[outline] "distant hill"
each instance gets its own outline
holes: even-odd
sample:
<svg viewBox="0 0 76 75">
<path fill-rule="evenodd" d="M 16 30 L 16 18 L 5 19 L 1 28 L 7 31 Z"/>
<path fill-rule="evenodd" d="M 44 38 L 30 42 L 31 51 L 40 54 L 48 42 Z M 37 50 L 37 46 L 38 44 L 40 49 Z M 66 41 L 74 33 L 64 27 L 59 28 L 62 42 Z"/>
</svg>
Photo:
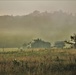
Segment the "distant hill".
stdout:
<svg viewBox="0 0 76 75">
<path fill-rule="evenodd" d="M 50 42 L 57 41 L 57 40 L 61 40 L 68 39 L 68 36 L 72 35 L 71 34 L 76 32 L 76 15 L 72 16 L 74 15 L 70 14 L 60 11 L 56 11 L 52 13 L 48 13 L 47 11 L 43 12 L 37 11 L 38 10 L 34 11 L 34 12 L 27 15 L 19 16 L 12 16 L 8 15 L 0 16 L 0 47 L 4 47 L 2 46 L 9 47 L 18 47 L 25 42 L 28 42 L 34 38 L 41 38 Z"/>
</svg>

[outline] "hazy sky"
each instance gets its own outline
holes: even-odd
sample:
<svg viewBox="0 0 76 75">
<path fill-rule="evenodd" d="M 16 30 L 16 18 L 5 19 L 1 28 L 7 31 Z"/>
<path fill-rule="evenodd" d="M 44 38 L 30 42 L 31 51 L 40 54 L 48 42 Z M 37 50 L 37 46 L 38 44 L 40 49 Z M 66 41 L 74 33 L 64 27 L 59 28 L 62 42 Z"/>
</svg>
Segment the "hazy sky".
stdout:
<svg viewBox="0 0 76 75">
<path fill-rule="evenodd" d="M 11 15 L 25 15 L 34 11 L 34 10 L 38 10 L 42 12 L 45 11 L 51 12 L 55 11 L 62 10 L 65 12 L 74 13 L 76 13 L 76 1 L 72 0 L 74 1 L 69 0 L 71 1 L 67 0 L 68 1 L 63 0 L 65 1 L 61 0 L 61 1 L 59 0 L 55 1 L 57 0 L 53 1 L 54 0 L 48 1 L 50 0 L 46 1 L 47 0 L 43 1 L 44 0 L 40 1 L 36 0 L 35 2 L 35 0 L 31 0 L 27 1 L 28 0 L 24 1 L 25 0 L 21 1 L 20 0 L 18 1 L 19 0 L 14 1 L 16 0 L 12 1 L 13 0 L 9 1 L 11 0 L 6 1 L 4 0 L 2 1 L 0 0 L 0 15 L 6 15 L 10 14 Z"/>
<path fill-rule="evenodd" d="M 31 20 L 30 17 L 28 21 L 28 18 L 23 21 L 22 20 L 20 24 L 19 20 L 20 20 L 19 18 L 18 22 L 16 22 L 17 20 L 15 22 L 15 18 L 11 20 L 10 21 L 12 22 L 7 21 L 10 19 L 6 18 L 8 19 L 5 19 L 5 23 L 2 17 L 0 20 L 1 20 L 0 23 L 0 44 L 1 46 L 3 42 L 4 45 L 5 41 L 7 41 L 6 44 L 9 42 L 8 46 L 9 44 L 13 45 L 11 44 L 12 42 L 13 44 L 14 45 L 21 44 L 21 42 L 32 40 L 34 38 L 39 38 L 52 42 L 59 40 L 63 40 L 70 36 L 72 32 L 73 33 L 76 32 L 76 17 L 75 20 L 72 16 L 72 18 L 70 18 L 66 17 L 65 16 L 66 21 L 67 19 L 68 18 L 68 22 L 67 23 L 64 19 L 64 16 L 60 17 L 61 18 L 54 16 L 53 15 L 53 19 L 45 22 L 44 23 L 45 19 L 40 21 L 40 20 L 35 22 L 35 20 Z M 0 0 L 0 15 L 25 15 L 31 13 L 36 10 L 39 10 L 40 12 L 49 11 L 47 12 L 52 12 L 61 10 L 68 13 L 74 13 L 75 15 L 76 11 L 76 1 L 74 0 L 70 1 L 72 0 L 46 0 L 45 1 L 43 0 L 39 1 L 41 0 L 16 0 L 17 1 L 13 0 L 14 1 L 10 0 Z M 39 26 L 37 26 L 38 24 L 36 23 L 40 22 L 42 23 L 39 23 Z M 52 22 L 53 20 L 54 21 L 57 23 Z M 48 22 L 50 21 L 51 21 L 51 22 Z M 69 25 L 69 29 L 68 27 Z"/>
</svg>

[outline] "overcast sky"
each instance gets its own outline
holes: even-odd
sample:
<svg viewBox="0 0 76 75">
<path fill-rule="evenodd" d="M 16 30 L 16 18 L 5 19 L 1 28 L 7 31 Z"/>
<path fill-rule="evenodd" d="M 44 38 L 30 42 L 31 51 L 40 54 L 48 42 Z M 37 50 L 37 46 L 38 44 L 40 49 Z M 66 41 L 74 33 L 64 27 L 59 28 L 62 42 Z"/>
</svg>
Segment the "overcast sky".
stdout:
<svg viewBox="0 0 76 75">
<path fill-rule="evenodd" d="M 57 0 L 53 1 L 48 1 L 50 0 L 46 1 L 36 1 L 38 0 L 34 1 L 36 0 L 30 1 L 32 0 L 28 1 L 8 1 L 10 0 L 6 1 L 2 0 L 4 1 L 0 1 L 0 15 L 25 15 L 30 13 L 34 11 L 34 10 L 38 10 L 42 12 L 45 11 L 51 12 L 55 11 L 62 10 L 65 12 L 72 13 L 76 13 L 76 1 L 72 0 L 74 1 L 67 1 L 69 0 L 65 1 L 59 1 L 61 0 L 57 1 L 59 0 L 55 1 Z"/>
</svg>

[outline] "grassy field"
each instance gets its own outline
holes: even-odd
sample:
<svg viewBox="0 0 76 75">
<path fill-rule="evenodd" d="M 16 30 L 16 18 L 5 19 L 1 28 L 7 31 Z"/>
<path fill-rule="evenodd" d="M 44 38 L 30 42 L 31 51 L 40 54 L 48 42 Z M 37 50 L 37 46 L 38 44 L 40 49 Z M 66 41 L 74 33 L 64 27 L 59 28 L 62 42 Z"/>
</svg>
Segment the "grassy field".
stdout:
<svg viewBox="0 0 76 75">
<path fill-rule="evenodd" d="M 76 50 L 74 49 L 27 49 L 22 51 L 17 48 L 3 48 L 5 49 L 0 49 L 0 75 L 61 75 L 65 74 L 66 75 L 76 75 Z"/>
</svg>

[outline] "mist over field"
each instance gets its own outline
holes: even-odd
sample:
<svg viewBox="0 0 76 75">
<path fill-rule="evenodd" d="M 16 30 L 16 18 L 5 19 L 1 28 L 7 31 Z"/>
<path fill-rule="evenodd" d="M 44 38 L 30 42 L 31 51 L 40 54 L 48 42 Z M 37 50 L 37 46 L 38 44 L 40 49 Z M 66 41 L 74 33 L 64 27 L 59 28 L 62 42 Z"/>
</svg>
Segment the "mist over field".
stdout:
<svg viewBox="0 0 76 75">
<path fill-rule="evenodd" d="M 76 32 L 76 15 L 69 14 L 64 12 L 61 9 L 60 11 L 56 11 L 52 13 L 46 12 L 48 11 L 41 12 L 37 10 L 35 10 L 35 11 L 27 15 L 19 16 L 10 16 L 8 15 L 0 16 L 0 47 L 4 47 L 2 46 L 9 47 L 18 47 L 24 43 L 25 42 L 29 42 L 33 39 L 36 38 L 40 38 L 46 41 L 53 42 L 57 41 L 58 40 L 65 40 L 69 38 L 69 36 Z"/>
<path fill-rule="evenodd" d="M 33 0 L 29 1 L 31 0 L 26 1 L 28 0 L 22 0 L 24 1 L 20 0 L 19 1 L 17 0 L 11 1 L 13 0 L 10 1 L 0 0 L 0 47 L 19 47 L 24 43 L 26 42 L 27 43 L 33 40 L 33 39 L 40 38 L 45 41 L 49 42 L 53 44 L 54 42 L 59 41 L 69 40 L 70 36 L 74 33 L 76 32 L 76 5 L 76 1 L 66 0 L 67 1 L 63 0 L 35 0 L 37 1 Z"/>
<path fill-rule="evenodd" d="M 0 0 L 0 75 L 40 75 L 64 75 L 76 75 L 76 1 L 74 0 Z"/>
</svg>

